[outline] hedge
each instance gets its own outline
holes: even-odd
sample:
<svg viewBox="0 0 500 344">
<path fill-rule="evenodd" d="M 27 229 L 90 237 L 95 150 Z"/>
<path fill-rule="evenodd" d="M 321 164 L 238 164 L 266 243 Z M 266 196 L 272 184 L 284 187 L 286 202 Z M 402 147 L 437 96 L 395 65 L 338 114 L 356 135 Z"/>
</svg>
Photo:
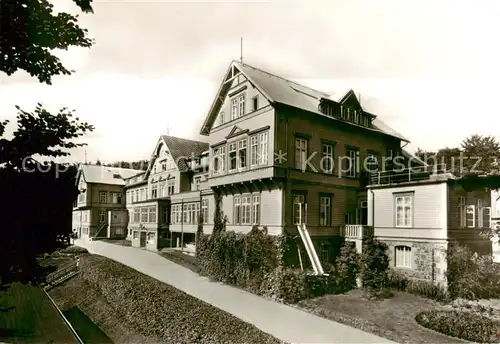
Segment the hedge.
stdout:
<svg viewBox="0 0 500 344">
<path fill-rule="evenodd" d="M 255 326 L 248 324 L 224 311 L 214 307 L 171 286 L 163 283 L 116 262 L 99 256 L 84 256 L 81 262 L 81 276 L 91 285 L 100 292 L 119 317 L 136 329 L 139 333 L 156 336 L 161 342 L 172 343 L 266 343 L 281 343 L 277 339 L 259 330 Z"/>
<path fill-rule="evenodd" d="M 451 311 L 443 311 L 433 310 L 419 313 L 415 318 L 415 319 L 420 325 L 444 334 L 450 336 L 479 343 L 487 343 L 494 342 L 496 338 L 496 324 L 490 319 L 480 315 L 469 312 Z"/>
</svg>

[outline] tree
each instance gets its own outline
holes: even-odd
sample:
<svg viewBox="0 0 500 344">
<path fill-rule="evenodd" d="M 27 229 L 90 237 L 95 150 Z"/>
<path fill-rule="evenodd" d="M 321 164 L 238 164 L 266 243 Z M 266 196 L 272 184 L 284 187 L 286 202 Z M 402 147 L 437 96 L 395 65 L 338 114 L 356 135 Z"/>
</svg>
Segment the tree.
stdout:
<svg viewBox="0 0 500 344">
<path fill-rule="evenodd" d="M 45 110 L 39 102 L 33 111 L 24 111 L 17 106 L 17 127 L 11 139 L 3 138 L 8 121 L 0 122 L 0 215 L 2 219 L 0 247 L 0 286 L 14 281 L 37 282 L 43 277 L 44 269 L 40 269 L 37 259 L 42 253 L 51 252 L 62 244 L 68 242 L 71 234 L 71 209 L 78 192 L 75 186 L 76 167 L 50 162 L 41 163 L 34 158 L 38 156 L 53 158 L 69 156 L 68 150 L 85 145 L 74 141 L 95 128 L 75 117 L 73 111 L 64 108 L 54 115 Z M 0 71 L 10 75 L 22 69 L 43 83 L 51 84 L 53 76 L 72 74 L 53 53 L 53 49 L 67 49 L 72 46 L 89 47 L 94 43 L 87 36 L 87 30 L 80 28 L 77 23 L 77 17 L 67 13 L 54 14 L 52 5 L 46 0 L 0 0 Z M 74 0 L 83 12 L 92 12 L 91 0 Z"/>
<path fill-rule="evenodd" d="M 89 47 L 94 43 L 87 35 L 87 30 L 80 27 L 77 23 L 77 16 L 62 12 L 57 14 L 53 12 L 53 5 L 47 0 L 0 0 L 0 70 L 10 76 L 18 70 L 23 70 L 35 77 L 42 83 L 51 84 L 53 75 L 69 75 L 73 72 L 63 66 L 59 58 L 52 54 L 53 49 L 67 49 L 72 46 L 83 47 Z M 92 12 L 91 0 L 74 0 L 83 12 Z"/>
<path fill-rule="evenodd" d="M 497 159 L 500 155 L 500 145 L 493 136 L 484 136 L 476 134 L 473 134 L 462 141 L 461 145 L 464 156 L 466 157 L 465 164 L 466 171 L 473 173 L 489 173 L 497 169 Z"/>
<path fill-rule="evenodd" d="M 452 148 L 447 147 L 440 149 L 436 152 L 432 152 L 421 150 L 423 149 L 418 148 L 415 155 L 431 167 L 441 168 L 445 168 L 449 171 L 458 175 L 463 168 L 463 162 L 460 160 L 463 155 L 462 151 L 458 148 Z"/>
</svg>

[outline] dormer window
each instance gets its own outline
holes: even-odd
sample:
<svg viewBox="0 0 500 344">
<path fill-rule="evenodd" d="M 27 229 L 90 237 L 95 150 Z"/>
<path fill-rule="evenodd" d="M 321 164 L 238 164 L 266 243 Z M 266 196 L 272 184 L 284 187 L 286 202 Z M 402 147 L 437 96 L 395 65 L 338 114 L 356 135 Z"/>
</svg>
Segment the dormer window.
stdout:
<svg viewBox="0 0 500 344">
<path fill-rule="evenodd" d="M 113 178 L 116 179 L 121 179 L 121 176 L 118 174 L 113 174 Z"/>
<path fill-rule="evenodd" d="M 252 111 L 257 111 L 259 107 L 259 97 L 258 95 L 252 98 Z"/>
</svg>

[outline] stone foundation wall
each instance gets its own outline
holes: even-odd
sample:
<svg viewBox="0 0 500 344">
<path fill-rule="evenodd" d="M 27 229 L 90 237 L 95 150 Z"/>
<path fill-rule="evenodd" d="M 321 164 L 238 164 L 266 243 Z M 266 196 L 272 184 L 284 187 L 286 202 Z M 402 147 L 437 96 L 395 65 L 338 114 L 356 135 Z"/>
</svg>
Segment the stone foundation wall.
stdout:
<svg viewBox="0 0 500 344">
<path fill-rule="evenodd" d="M 398 272 L 403 274 L 411 279 L 431 281 L 444 285 L 446 284 L 446 279 L 445 275 L 447 266 L 446 257 L 447 245 L 447 241 L 420 241 L 398 240 L 383 238 L 377 238 L 388 245 L 388 253 L 391 268 Z M 403 246 L 410 247 L 411 251 L 411 268 L 403 268 L 395 266 L 395 254 L 397 246 Z"/>
</svg>

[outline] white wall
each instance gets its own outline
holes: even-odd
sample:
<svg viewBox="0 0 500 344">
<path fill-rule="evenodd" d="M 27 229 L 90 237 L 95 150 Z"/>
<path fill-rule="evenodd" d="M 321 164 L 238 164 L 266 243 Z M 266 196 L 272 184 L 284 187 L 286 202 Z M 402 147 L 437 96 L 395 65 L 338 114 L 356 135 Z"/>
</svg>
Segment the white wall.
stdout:
<svg viewBox="0 0 500 344">
<path fill-rule="evenodd" d="M 390 187 L 375 189 L 371 189 L 373 194 L 368 189 L 368 224 L 374 226 L 375 236 L 382 237 L 416 238 L 439 239 L 447 239 L 447 215 L 448 211 L 447 202 L 447 183 L 442 183 L 426 184 L 422 183 L 409 186 Z M 395 193 L 403 193 L 405 192 L 413 192 L 413 224 L 411 228 L 395 228 Z M 372 218 L 373 209 L 376 214 Z"/>
</svg>

